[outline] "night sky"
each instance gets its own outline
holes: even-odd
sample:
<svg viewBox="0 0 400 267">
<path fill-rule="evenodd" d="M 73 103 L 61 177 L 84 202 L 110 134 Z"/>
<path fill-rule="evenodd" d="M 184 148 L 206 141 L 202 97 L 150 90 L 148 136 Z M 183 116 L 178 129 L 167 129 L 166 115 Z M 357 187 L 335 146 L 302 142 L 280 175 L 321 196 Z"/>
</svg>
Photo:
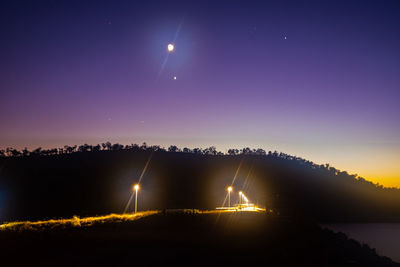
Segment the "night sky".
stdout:
<svg viewBox="0 0 400 267">
<path fill-rule="evenodd" d="M 0 3 L 0 148 L 13 147 L 17 148 L 58 147 L 68 144 L 95 144 L 107 141 L 125 144 L 146 142 L 150 144 L 207 147 L 213 145 L 223 152 L 228 148 L 250 147 L 281 151 L 320 163 L 329 163 L 338 168 L 388 186 L 400 186 L 400 1 L 264 1 L 260 2 L 242 1 L 158 1 L 9 1 Z M 168 42 L 176 46 L 171 54 L 167 50 Z"/>
</svg>

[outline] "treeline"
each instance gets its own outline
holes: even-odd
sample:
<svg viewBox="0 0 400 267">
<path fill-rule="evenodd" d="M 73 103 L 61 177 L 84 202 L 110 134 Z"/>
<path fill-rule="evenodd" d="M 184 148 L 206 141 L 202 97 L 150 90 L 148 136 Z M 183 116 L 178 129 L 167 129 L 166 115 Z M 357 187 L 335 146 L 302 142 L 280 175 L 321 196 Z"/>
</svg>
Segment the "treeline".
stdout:
<svg viewBox="0 0 400 267">
<path fill-rule="evenodd" d="M 226 155 L 218 150 L 213 146 L 204 149 L 198 148 L 191 149 L 186 147 L 182 149 L 174 145 L 172 145 L 167 148 L 156 145 L 148 146 L 145 142 L 141 145 L 136 144 L 124 145 L 117 143 L 113 144 L 109 142 L 101 143 L 102 144 L 92 145 L 85 144 L 78 146 L 76 145 L 72 146 L 66 145 L 62 148 L 43 149 L 40 147 L 30 151 L 26 148 L 18 150 L 11 147 L 4 149 L 0 149 L 0 157 L 16 157 L 33 155 L 44 156 L 68 154 L 78 152 L 89 152 L 108 151 L 131 150 L 158 151 L 179 152 L 209 155 Z M 232 155 L 246 154 L 251 155 L 267 155 L 266 151 L 262 149 L 256 149 L 245 148 L 241 149 L 229 149 L 227 154 Z M 269 152 L 270 155 L 273 152 Z"/>
<path fill-rule="evenodd" d="M 171 147 L 166 148 L 156 145 L 148 146 L 145 142 L 141 145 L 135 144 L 128 145 L 124 145 L 117 143 L 113 144 L 109 142 L 95 145 L 84 144 L 79 146 L 76 145 L 72 146 L 65 145 L 63 148 L 43 149 L 40 147 L 30 151 L 26 148 L 19 150 L 15 149 L 11 147 L 4 149 L 0 149 L 0 157 L 17 157 L 34 155 L 41 156 L 60 155 L 73 153 L 78 152 L 89 152 L 108 151 L 131 150 L 158 151 L 179 152 L 199 154 L 208 155 L 224 155 L 224 153 L 217 151 L 215 147 L 213 146 L 204 149 L 200 148 L 196 148 L 192 149 L 186 147 L 181 149 L 174 145 L 169 146 Z M 235 149 L 229 149 L 227 153 L 231 155 L 242 154 L 250 154 L 258 153 L 258 155 L 267 154 L 263 149 L 252 150 L 249 148 L 245 148 L 241 150 Z"/>
<path fill-rule="evenodd" d="M 157 145 L 148 145 L 145 141 L 140 145 L 136 144 L 124 145 L 117 143 L 106 142 L 101 144 L 93 145 L 85 144 L 77 146 L 77 145 L 72 146 L 66 145 L 61 148 L 43 149 L 40 147 L 30 151 L 26 148 L 19 150 L 10 147 L 5 149 L 0 149 L 0 157 L 17 157 L 40 156 L 45 156 L 62 155 L 74 153 L 110 151 L 119 151 L 123 150 L 130 151 L 152 151 L 180 153 L 189 153 L 199 155 L 221 156 L 226 155 L 234 156 L 238 155 L 261 156 L 269 157 L 269 158 L 292 162 L 302 166 L 303 167 L 321 172 L 321 176 L 327 175 L 341 177 L 345 179 L 355 180 L 365 186 L 369 186 L 384 190 L 390 190 L 398 188 L 388 188 L 378 183 L 374 183 L 356 174 L 350 174 L 346 171 L 339 170 L 327 164 L 316 164 L 313 162 L 299 157 L 276 151 L 267 151 L 261 148 L 253 149 L 247 147 L 240 149 L 228 149 L 226 154 L 217 150 L 215 146 L 211 146 L 207 148 L 193 148 L 193 149 L 185 147 L 181 149 L 175 145 L 172 145 L 167 148 Z"/>
</svg>

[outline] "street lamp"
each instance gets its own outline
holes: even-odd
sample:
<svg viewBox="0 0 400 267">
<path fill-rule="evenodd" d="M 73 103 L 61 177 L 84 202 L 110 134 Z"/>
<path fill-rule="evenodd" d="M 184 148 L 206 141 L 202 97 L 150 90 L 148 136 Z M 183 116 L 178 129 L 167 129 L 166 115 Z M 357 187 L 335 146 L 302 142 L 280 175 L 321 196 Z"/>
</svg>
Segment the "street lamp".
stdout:
<svg viewBox="0 0 400 267">
<path fill-rule="evenodd" d="M 227 188 L 228 192 L 228 205 L 230 209 L 230 193 L 232 190 L 232 186 L 230 186 Z"/>
<path fill-rule="evenodd" d="M 137 211 L 137 200 L 138 196 L 139 184 L 135 184 L 137 185 L 134 185 L 135 195 L 135 214 Z"/>
<path fill-rule="evenodd" d="M 246 203 L 247 206 L 249 201 L 248 198 L 245 196 L 243 196 L 244 199 Z"/>
</svg>

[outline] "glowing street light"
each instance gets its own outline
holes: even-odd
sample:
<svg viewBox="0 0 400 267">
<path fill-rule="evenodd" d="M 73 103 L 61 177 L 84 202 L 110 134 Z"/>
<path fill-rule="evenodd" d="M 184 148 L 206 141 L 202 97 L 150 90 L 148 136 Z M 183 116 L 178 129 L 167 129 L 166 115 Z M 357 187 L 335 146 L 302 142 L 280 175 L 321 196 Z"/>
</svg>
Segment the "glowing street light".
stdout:
<svg viewBox="0 0 400 267">
<path fill-rule="evenodd" d="M 232 186 L 230 186 L 227 188 L 228 192 L 228 205 L 230 208 L 230 193 L 232 190 L 233 189 Z"/>
<path fill-rule="evenodd" d="M 137 211 L 137 200 L 138 196 L 139 184 L 135 184 L 134 186 L 135 194 L 135 214 Z"/>
<path fill-rule="evenodd" d="M 239 202 L 240 206 L 238 207 L 241 207 L 242 203 L 242 198 L 243 194 L 241 190 L 239 193 L 239 197 L 240 201 Z"/>
</svg>

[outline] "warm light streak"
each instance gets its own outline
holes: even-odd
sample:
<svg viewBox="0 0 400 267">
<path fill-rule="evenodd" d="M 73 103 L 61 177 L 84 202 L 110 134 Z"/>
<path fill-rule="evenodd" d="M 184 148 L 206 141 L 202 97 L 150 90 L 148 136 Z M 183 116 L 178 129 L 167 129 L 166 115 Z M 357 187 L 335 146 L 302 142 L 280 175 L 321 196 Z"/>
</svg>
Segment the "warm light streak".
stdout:
<svg viewBox="0 0 400 267">
<path fill-rule="evenodd" d="M 147 169 L 152 157 L 153 153 L 154 152 L 152 152 L 149 157 L 147 161 L 146 162 L 144 169 L 142 171 L 141 175 L 140 175 L 138 183 L 140 183 Z"/>
<path fill-rule="evenodd" d="M 243 162 L 243 158 L 240 162 L 238 167 L 236 171 L 231 184 L 233 185 L 237 177 L 240 170 L 241 166 Z"/>
<path fill-rule="evenodd" d="M 233 207 L 216 207 L 216 210 L 219 211 L 229 212 L 229 211 L 233 212 L 242 211 L 263 212 L 267 212 L 265 208 L 261 208 L 252 204 L 243 204 L 241 205 L 237 205 Z"/>
<path fill-rule="evenodd" d="M 230 207 L 231 206 L 230 203 L 230 194 L 233 189 L 232 190 L 232 186 L 230 186 L 227 188 L 228 192 L 228 206 Z"/>
<path fill-rule="evenodd" d="M 11 222 L 2 224 L 0 226 L 0 231 L 11 230 L 15 230 L 19 231 L 23 230 L 36 231 L 42 231 L 47 229 L 77 227 L 86 227 L 91 226 L 95 224 L 110 223 L 116 223 L 128 221 L 133 221 L 141 218 L 159 213 L 161 211 L 145 211 L 132 214 L 111 214 L 103 216 L 99 216 L 80 218 L 77 215 L 70 219 L 55 219 L 43 221 L 38 221 L 34 222 L 28 221 Z"/>
<path fill-rule="evenodd" d="M 136 215 L 137 211 L 137 207 L 138 197 L 139 184 L 137 184 L 134 186 L 135 192 L 135 208 L 134 212 Z"/>
</svg>

